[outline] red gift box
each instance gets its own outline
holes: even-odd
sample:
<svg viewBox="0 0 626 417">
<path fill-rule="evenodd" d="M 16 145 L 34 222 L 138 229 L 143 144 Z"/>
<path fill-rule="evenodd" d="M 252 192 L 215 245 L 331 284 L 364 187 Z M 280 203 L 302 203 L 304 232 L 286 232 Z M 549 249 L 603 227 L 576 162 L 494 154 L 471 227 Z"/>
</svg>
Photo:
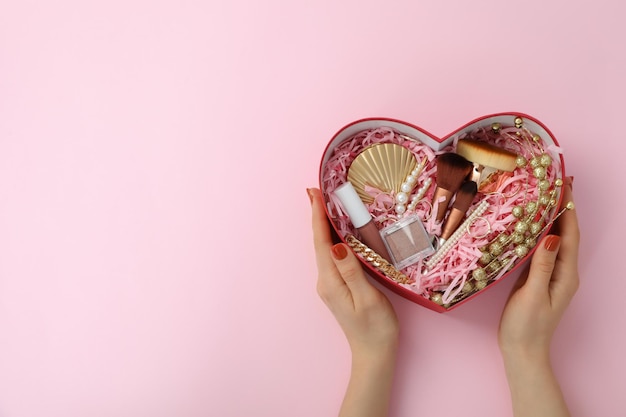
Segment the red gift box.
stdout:
<svg viewBox="0 0 626 417">
<path fill-rule="evenodd" d="M 562 197 L 560 190 L 565 174 L 562 152 L 557 141 L 547 127 L 535 118 L 524 114 L 511 112 L 494 114 L 477 118 L 444 137 L 440 138 L 413 124 L 387 118 L 366 118 L 346 125 L 334 135 L 324 151 L 320 166 L 320 186 L 326 202 L 326 211 L 333 228 L 342 241 L 350 245 L 372 277 L 399 295 L 437 312 L 446 312 L 472 299 L 494 284 L 506 278 L 528 261 L 541 237 L 548 232 L 554 218 L 558 215 Z M 456 192 L 448 200 L 434 195 L 438 186 L 444 183 L 446 172 L 442 161 L 444 154 L 461 154 L 474 168 L 463 180 L 466 185 L 472 178 L 480 186 L 466 213 L 457 210 L 457 217 L 464 222 L 444 241 L 439 238 L 460 192 Z M 380 256 L 384 248 L 374 252 L 362 241 L 361 233 L 352 224 L 347 210 L 335 190 L 347 182 L 349 175 L 378 229 L 391 231 L 383 239 L 391 255 Z M 395 151 L 398 145 L 408 149 L 413 156 L 413 174 L 424 164 L 413 187 L 408 179 L 404 182 L 410 202 L 401 195 L 400 175 L 409 163 L 387 153 L 377 159 L 372 170 L 378 171 L 383 164 L 382 175 L 394 178 L 394 186 L 383 185 L 384 181 L 363 179 L 352 174 L 353 162 L 359 157 L 359 172 L 368 174 L 366 178 L 379 178 L 369 172 L 369 165 L 362 163 L 366 154 L 382 149 L 381 144 Z M 434 254 L 423 250 L 408 267 L 396 261 L 394 254 L 408 252 L 401 247 L 413 238 L 392 242 L 393 231 L 411 227 L 419 231 L 421 227 L 434 243 Z M 501 151 L 516 162 L 510 173 L 493 168 L 487 180 L 479 175 L 486 173 L 492 163 L 489 157 Z M 489 147 L 489 151 L 475 150 L 476 145 Z M 414 201 L 419 191 L 425 193 L 422 198 Z M 439 222 L 434 214 L 443 215 L 447 215 Z M 420 219 L 408 226 L 408 219 Z"/>
</svg>

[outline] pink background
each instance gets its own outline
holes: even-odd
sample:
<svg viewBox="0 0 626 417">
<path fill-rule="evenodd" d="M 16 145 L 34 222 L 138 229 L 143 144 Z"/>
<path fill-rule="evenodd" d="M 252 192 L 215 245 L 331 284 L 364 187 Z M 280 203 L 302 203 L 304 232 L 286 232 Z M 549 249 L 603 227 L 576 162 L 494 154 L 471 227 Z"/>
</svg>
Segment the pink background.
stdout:
<svg viewBox="0 0 626 417">
<path fill-rule="evenodd" d="M 140 1 L 2 1 L 0 5 L 0 417 L 325 416 L 337 414 L 351 364 L 344 336 L 315 292 L 316 276 L 305 187 L 317 185 L 318 162 L 329 138 L 346 123 L 367 116 L 385 116 L 411 121 L 440 136 L 475 117 L 498 111 L 523 111 L 549 126 L 565 150 L 567 173 L 575 176 L 574 188 L 583 237 L 580 265 L 582 284 L 554 339 L 554 366 L 574 415 L 626 415 L 623 399 L 626 348 L 623 263 L 625 201 L 623 191 L 626 48 L 622 1 L 389 1 Z M 391 416 L 511 416 L 509 395 L 496 342 L 497 322 L 511 285 L 510 279 L 449 314 L 439 315 L 387 292 L 400 316 L 403 331 Z"/>
</svg>

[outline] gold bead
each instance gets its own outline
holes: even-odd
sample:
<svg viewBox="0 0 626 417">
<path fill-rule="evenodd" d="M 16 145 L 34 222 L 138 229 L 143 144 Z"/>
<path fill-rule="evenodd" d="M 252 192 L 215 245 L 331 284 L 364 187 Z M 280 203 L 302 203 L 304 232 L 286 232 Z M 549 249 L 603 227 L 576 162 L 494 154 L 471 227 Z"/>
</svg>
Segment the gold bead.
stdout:
<svg viewBox="0 0 626 417">
<path fill-rule="evenodd" d="M 526 211 L 526 213 L 531 214 L 535 214 L 537 210 L 537 202 L 531 201 L 527 203 L 525 207 Z"/>
<path fill-rule="evenodd" d="M 491 255 L 495 256 L 499 256 L 503 251 L 503 247 L 500 243 L 496 242 L 493 242 L 489 247 L 489 251 Z"/>
<path fill-rule="evenodd" d="M 498 242 L 504 245 L 507 244 L 510 238 L 508 237 L 510 236 L 505 233 L 502 233 L 498 238 Z"/>
<path fill-rule="evenodd" d="M 530 225 L 526 222 L 524 221 L 518 221 L 515 225 L 515 231 L 518 233 L 523 234 L 528 230 L 529 226 Z"/>
<path fill-rule="evenodd" d="M 477 290 L 480 290 L 484 289 L 487 285 L 487 281 L 477 281 L 475 285 Z"/>
<path fill-rule="evenodd" d="M 566 208 L 569 210 L 573 210 L 575 207 L 575 205 L 573 201 L 571 201 L 566 204 Z"/>
<path fill-rule="evenodd" d="M 477 281 L 483 281 L 487 279 L 487 274 L 484 268 L 477 268 L 472 271 L 472 277 Z"/>
<path fill-rule="evenodd" d="M 482 254 L 480 258 L 479 259 L 479 263 L 483 265 L 487 265 L 493 259 L 492 255 L 488 252 L 482 252 Z"/>
<path fill-rule="evenodd" d="M 530 164 L 531 168 L 533 168 L 533 169 L 538 167 L 541 166 L 540 159 L 540 158 L 536 156 L 532 158 L 531 157 Z"/>
<path fill-rule="evenodd" d="M 527 160 L 524 156 L 520 155 L 518 155 L 516 159 L 516 163 L 517 167 L 522 168 L 523 168 L 527 165 L 528 161 Z"/>
<path fill-rule="evenodd" d="M 439 305 L 443 305 L 443 301 L 442 296 L 440 293 L 435 293 L 430 297 L 433 302 Z"/>
<path fill-rule="evenodd" d="M 468 293 L 472 292 L 474 288 L 471 282 L 467 281 L 466 281 L 462 289 L 463 294 L 464 293 Z"/>
<path fill-rule="evenodd" d="M 533 169 L 533 173 L 534 177 L 540 180 L 545 178 L 547 173 L 546 170 L 546 168 L 542 166 L 539 166 Z"/>
<path fill-rule="evenodd" d="M 521 128 L 523 124 L 523 121 L 521 117 L 516 117 L 514 120 L 515 127 L 517 128 Z"/>
<path fill-rule="evenodd" d="M 501 267 L 501 266 L 500 262 L 496 259 L 497 260 L 494 260 L 488 265 L 487 270 L 491 272 L 495 272 L 499 270 Z"/>
<path fill-rule="evenodd" d="M 544 206 L 548 205 L 550 201 L 550 197 L 548 195 L 544 194 L 543 194 L 539 196 L 538 201 L 539 204 Z"/>
<path fill-rule="evenodd" d="M 538 182 L 538 188 L 542 191 L 547 191 L 550 187 L 550 183 L 547 179 L 543 179 Z"/>
<path fill-rule="evenodd" d="M 523 242 L 524 241 L 524 237 L 523 233 L 514 232 L 511 236 L 515 244 L 519 244 Z"/>
<path fill-rule="evenodd" d="M 514 217 L 519 218 L 521 218 L 524 214 L 524 209 L 520 206 L 514 206 L 512 209 L 512 213 Z"/>
<path fill-rule="evenodd" d="M 555 185 L 558 187 L 561 187 L 563 184 L 563 180 L 561 178 L 557 178 L 555 181 Z"/>
<path fill-rule="evenodd" d="M 543 167 L 547 167 L 551 165 L 552 163 L 552 157 L 548 154 L 545 153 L 540 156 L 540 163 Z"/>
<path fill-rule="evenodd" d="M 541 137 L 539 135 L 535 134 L 532 138 L 534 142 L 538 143 L 541 139 Z"/>
<path fill-rule="evenodd" d="M 495 133 L 499 133 L 499 132 L 501 128 L 501 124 L 499 123 L 493 123 L 491 126 L 492 131 Z"/>
<path fill-rule="evenodd" d="M 533 235 L 535 235 L 541 231 L 542 227 L 540 223 L 538 222 L 532 222 L 530 225 L 530 233 Z"/>
<path fill-rule="evenodd" d="M 515 248 L 515 254 L 520 258 L 522 258 L 528 254 L 529 250 L 525 245 L 520 245 Z"/>
<path fill-rule="evenodd" d="M 536 247 L 537 242 L 536 238 L 535 238 L 531 236 L 526 239 L 524 243 L 528 248 L 533 248 L 535 245 Z"/>
</svg>

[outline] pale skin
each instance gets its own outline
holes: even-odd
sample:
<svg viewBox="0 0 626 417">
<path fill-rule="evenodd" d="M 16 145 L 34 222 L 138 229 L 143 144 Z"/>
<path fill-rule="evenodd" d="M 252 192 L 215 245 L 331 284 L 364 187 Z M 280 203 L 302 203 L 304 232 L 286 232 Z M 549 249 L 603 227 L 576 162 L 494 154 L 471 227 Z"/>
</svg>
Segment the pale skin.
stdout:
<svg viewBox="0 0 626 417">
<path fill-rule="evenodd" d="M 578 287 L 578 250 L 580 235 L 575 210 L 568 210 L 558 220 L 554 234 L 548 235 L 539 243 L 528 270 L 521 276 L 504 309 L 498 334 L 498 342 L 505 366 L 507 380 L 510 388 L 513 411 L 516 417 L 558 417 L 570 415 L 558 382 L 552 370 L 550 358 L 550 346 L 553 334 L 562 316 Z M 339 417 L 382 417 L 387 416 L 397 352 L 399 329 L 396 313 L 387 297 L 369 282 L 356 256 L 343 244 L 333 244 L 321 194 L 318 189 L 307 189 L 311 200 L 314 243 L 318 269 L 317 292 L 334 316 L 346 335 L 352 354 L 352 365 L 350 379 L 339 413 Z M 564 202 L 573 201 L 571 182 L 569 177 L 563 186 Z"/>
</svg>

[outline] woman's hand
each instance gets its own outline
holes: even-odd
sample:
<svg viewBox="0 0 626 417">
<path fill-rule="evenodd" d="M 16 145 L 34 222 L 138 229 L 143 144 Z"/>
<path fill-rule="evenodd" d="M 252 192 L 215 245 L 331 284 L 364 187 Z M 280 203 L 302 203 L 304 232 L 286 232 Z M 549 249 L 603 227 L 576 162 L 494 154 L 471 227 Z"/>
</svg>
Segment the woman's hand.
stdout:
<svg viewBox="0 0 626 417">
<path fill-rule="evenodd" d="M 333 314 L 346 335 L 352 354 L 352 364 L 350 380 L 339 414 L 340 417 L 382 417 L 387 415 L 395 366 L 398 340 L 399 328 L 397 317 L 391 304 L 385 295 L 369 283 L 359 261 L 346 245 L 341 243 L 333 245 L 328 220 L 325 213 L 323 198 L 319 189 L 307 189 L 311 201 L 314 242 L 318 268 L 317 292 Z"/>
<path fill-rule="evenodd" d="M 346 335 L 353 354 L 377 354 L 381 350 L 396 349 L 399 327 L 395 312 L 387 297 L 369 282 L 358 259 L 344 243 L 332 244 L 328 220 L 325 213 L 323 197 L 318 189 L 308 189 L 311 200 L 313 234 L 318 270 L 317 292 L 333 314 Z"/>
<path fill-rule="evenodd" d="M 579 233 L 576 210 L 565 210 L 555 224 L 555 234 L 548 235 L 542 240 L 533 256 L 528 272 L 522 276 L 506 305 L 501 319 L 499 335 L 499 344 L 504 353 L 535 355 L 547 355 L 553 334 L 562 316 L 579 286 L 578 263 Z M 568 178 L 563 188 L 563 203 L 573 202 L 571 180 Z"/>
<path fill-rule="evenodd" d="M 503 357 L 512 400 L 513 410 L 516 417 L 548 417 L 569 416 L 569 412 L 550 363 L 550 345 L 553 334 L 563 314 L 579 286 L 578 263 L 578 251 L 580 235 L 575 209 L 565 211 L 556 222 L 554 234 L 548 235 L 542 240 L 533 256 L 528 272 L 520 278 L 518 285 L 513 291 L 504 309 L 499 330 L 499 344 Z M 564 187 L 563 203 L 573 202 L 571 183 L 571 178 L 568 178 Z"/>
</svg>

